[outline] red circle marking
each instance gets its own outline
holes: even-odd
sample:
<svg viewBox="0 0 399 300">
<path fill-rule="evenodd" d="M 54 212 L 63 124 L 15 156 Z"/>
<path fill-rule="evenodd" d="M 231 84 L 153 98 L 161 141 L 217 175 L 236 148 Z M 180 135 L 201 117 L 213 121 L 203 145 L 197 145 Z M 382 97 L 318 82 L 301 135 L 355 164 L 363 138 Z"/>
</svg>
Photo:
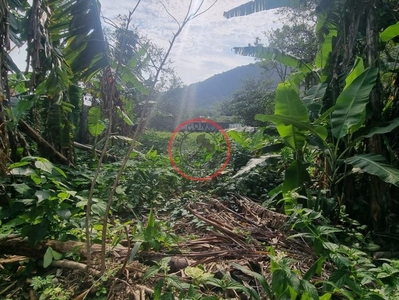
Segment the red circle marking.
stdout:
<svg viewBox="0 0 399 300">
<path fill-rule="evenodd" d="M 227 134 L 221 126 L 217 123 L 209 119 L 203 118 L 194 118 L 180 124 L 175 130 L 172 134 L 168 144 L 168 154 L 171 164 L 176 171 L 183 177 L 190 180 L 195 181 L 204 181 L 211 180 L 220 174 L 227 166 L 230 159 L 231 149 L 229 138 Z M 227 156 L 221 168 L 211 175 L 204 177 L 194 177 L 189 175 L 185 173 L 178 167 L 173 159 L 172 152 L 172 147 L 173 141 L 177 133 L 184 127 L 189 124 L 196 122 L 204 122 L 212 125 L 218 129 L 223 135 L 227 145 Z"/>
</svg>

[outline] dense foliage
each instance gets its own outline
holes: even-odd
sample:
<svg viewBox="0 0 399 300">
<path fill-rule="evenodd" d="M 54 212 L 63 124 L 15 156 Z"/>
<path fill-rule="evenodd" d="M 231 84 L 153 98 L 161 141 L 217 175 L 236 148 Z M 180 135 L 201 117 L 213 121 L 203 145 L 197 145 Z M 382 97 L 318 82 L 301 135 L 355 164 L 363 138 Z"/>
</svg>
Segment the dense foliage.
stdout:
<svg viewBox="0 0 399 300">
<path fill-rule="evenodd" d="M 110 45 L 104 37 L 98 2 L 93 0 L 65 1 L 4 1 L 0 2 L 0 32 L 0 121 L 1 125 L 0 246 L 0 296 L 10 299 L 111 299 L 120 293 L 122 297 L 162 299 L 397 299 L 399 295 L 397 247 L 399 214 L 397 199 L 399 184 L 398 130 L 399 118 L 397 75 L 399 2 L 390 0 L 336 0 L 300 1 L 305 6 L 299 14 L 316 19 L 315 29 L 300 21 L 275 32 L 270 44 L 234 48 L 237 53 L 286 66 L 289 71 L 274 91 L 265 91 L 261 82 L 252 81 L 231 100 L 230 109 L 250 125 L 259 125 L 256 132 L 227 131 L 231 144 L 231 160 L 226 169 L 212 181 L 191 181 L 179 176 L 171 166 L 167 152 L 170 135 L 176 121 L 167 114 L 182 108 L 169 99 L 162 103 L 153 103 L 168 76 L 176 83 L 173 73 L 161 75 L 167 68 L 167 58 L 179 33 L 195 15 L 187 14 L 164 52 L 139 36 L 131 27 L 133 10 L 109 31 Z M 226 12 L 227 18 L 279 7 L 297 8 L 298 1 L 250 1 Z M 9 54 L 12 43 L 19 47 L 25 42 L 28 48 L 28 67 L 25 73 L 18 70 Z M 196 145 L 202 145 L 200 158 L 211 161 L 214 149 L 202 132 L 192 137 Z M 160 111 L 165 114 L 154 127 L 165 131 L 145 131 L 146 120 Z M 202 1 L 196 15 L 207 12 Z M 224 224 L 220 218 L 227 212 L 230 220 Z M 304 33 L 309 43 L 300 46 L 301 38 Z"/>
</svg>

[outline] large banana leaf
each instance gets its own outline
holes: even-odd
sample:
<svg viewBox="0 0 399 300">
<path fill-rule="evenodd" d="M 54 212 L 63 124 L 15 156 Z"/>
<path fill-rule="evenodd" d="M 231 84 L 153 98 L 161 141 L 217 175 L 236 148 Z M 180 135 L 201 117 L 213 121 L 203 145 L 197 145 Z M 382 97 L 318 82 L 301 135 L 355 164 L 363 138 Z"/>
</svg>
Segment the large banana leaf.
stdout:
<svg viewBox="0 0 399 300">
<path fill-rule="evenodd" d="M 275 108 L 275 114 L 290 117 L 300 121 L 307 122 L 309 121 L 308 113 L 305 105 L 298 95 L 298 90 L 294 86 L 286 82 L 278 84 L 276 91 Z"/>
<path fill-rule="evenodd" d="M 92 136 L 97 137 L 102 134 L 102 133 L 106 128 L 106 127 L 102 119 L 102 114 L 101 109 L 98 105 L 94 107 L 90 108 L 88 115 L 88 127 L 89 131 Z"/>
<path fill-rule="evenodd" d="M 298 129 L 302 131 L 308 131 L 318 138 L 320 142 L 325 143 L 328 134 L 327 129 L 323 126 L 315 126 L 311 124 L 308 122 L 299 121 L 294 118 L 285 116 L 277 115 L 270 115 L 258 114 L 255 116 L 255 120 L 260 120 L 258 121 L 267 122 L 265 121 L 271 122 L 275 124 L 279 124 L 290 125 L 294 126 Z"/>
<path fill-rule="evenodd" d="M 285 82 L 279 84 L 276 91 L 275 108 L 275 115 L 284 116 L 302 122 L 309 122 L 309 118 L 307 110 L 305 105 L 299 97 L 297 89 L 289 83 Z M 295 150 L 300 150 L 304 146 L 305 142 L 305 136 L 303 131 L 292 125 L 286 125 L 282 123 L 278 123 L 276 127 L 280 135 L 291 148 Z"/>
<path fill-rule="evenodd" d="M 382 32 L 380 34 L 380 39 L 384 42 L 386 42 L 394 38 L 399 35 L 399 22 L 397 22 L 397 23 L 388 27 Z"/>
<path fill-rule="evenodd" d="M 278 8 L 283 7 L 294 7 L 298 5 L 298 0 L 254 0 L 243 4 L 224 13 L 223 15 L 225 18 L 229 18 L 247 15 L 266 10 Z"/>
<path fill-rule="evenodd" d="M 322 108 L 322 100 L 325 96 L 328 85 L 328 84 L 324 82 L 313 86 L 306 92 L 306 96 L 301 100 L 306 104 L 307 108 L 314 118 L 318 117 Z"/>
<path fill-rule="evenodd" d="M 397 118 L 393 120 L 386 126 L 382 127 L 374 127 L 370 129 L 368 133 L 361 136 L 361 138 L 369 138 L 377 134 L 383 134 L 390 133 L 390 132 L 398 127 L 399 127 L 399 118 Z"/>
<path fill-rule="evenodd" d="M 378 68 L 368 68 L 350 84 L 338 97 L 334 112 L 332 114 L 332 118 L 331 123 L 333 136 L 337 138 L 341 138 L 348 134 L 353 127 L 358 127 L 358 125 L 363 123 L 365 118 L 365 110 L 369 100 L 369 95 L 376 82 L 378 74 Z"/>
<path fill-rule="evenodd" d="M 327 63 L 330 56 L 332 52 L 333 46 L 333 41 L 337 34 L 337 28 L 341 15 L 340 11 L 342 7 L 335 1 L 327 0 L 323 0 L 318 3 L 317 9 L 317 16 L 316 33 L 320 42 L 320 47 L 315 59 L 315 66 L 323 70 Z M 321 80 L 324 83 L 329 75 L 322 73 Z"/>
<path fill-rule="evenodd" d="M 52 24 L 50 28 L 53 40 L 58 40 L 62 42 L 66 41 L 65 54 L 65 58 L 68 62 L 74 74 L 80 79 L 88 79 L 98 71 L 108 65 L 107 49 L 100 18 L 100 3 L 96 0 L 69 0 L 65 1 L 57 0 L 50 0 L 50 4 L 55 12 L 52 18 Z"/>
<path fill-rule="evenodd" d="M 248 46 L 246 47 L 234 47 L 233 49 L 235 53 L 240 55 L 254 57 L 259 59 L 270 60 L 275 60 L 285 65 L 299 70 L 303 73 L 306 74 L 312 71 L 312 66 L 303 62 L 298 58 L 292 55 L 287 54 L 276 48 L 259 46 Z"/>
<path fill-rule="evenodd" d="M 385 159 L 383 156 L 376 154 L 362 154 L 364 155 L 359 155 L 351 157 L 345 160 L 345 164 L 350 164 L 358 168 L 367 173 L 377 176 L 382 180 L 387 183 L 392 184 L 399 187 L 399 170 L 391 165 L 387 164 Z"/>
<path fill-rule="evenodd" d="M 306 168 L 303 164 L 298 161 L 293 161 L 286 171 L 284 180 L 282 188 L 283 196 L 287 196 L 289 192 L 303 186 L 303 184 L 307 182 L 309 183 L 311 180 L 310 181 L 310 176 Z"/>
<path fill-rule="evenodd" d="M 317 68 L 324 69 L 332 52 L 333 48 L 333 40 L 337 35 L 337 30 L 329 30 L 329 32 L 324 38 L 324 40 L 320 47 L 315 59 L 315 65 Z"/>
<path fill-rule="evenodd" d="M 345 89 L 350 86 L 351 83 L 364 72 L 364 65 L 363 60 L 361 57 L 357 57 L 353 67 L 352 69 L 346 78 L 345 83 L 345 85 L 344 89 Z"/>
</svg>

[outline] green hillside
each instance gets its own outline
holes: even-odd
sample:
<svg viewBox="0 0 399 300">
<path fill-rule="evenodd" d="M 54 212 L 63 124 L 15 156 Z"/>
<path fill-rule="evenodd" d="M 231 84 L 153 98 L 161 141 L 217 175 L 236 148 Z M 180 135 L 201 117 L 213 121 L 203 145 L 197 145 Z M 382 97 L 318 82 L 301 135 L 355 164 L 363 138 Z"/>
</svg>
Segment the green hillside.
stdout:
<svg viewBox="0 0 399 300">
<path fill-rule="evenodd" d="M 241 66 L 225 72 L 213 76 L 201 82 L 192 84 L 186 87 L 180 88 L 178 93 L 175 95 L 180 95 L 181 99 L 175 99 L 178 100 L 183 100 L 187 107 L 198 108 L 211 108 L 215 105 L 227 100 L 238 90 L 239 90 L 245 80 L 250 78 L 257 79 L 263 78 L 266 80 L 271 81 L 276 85 L 280 80 L 276 73 L 272 71 L 265 72 L 265 70 L 261 67 L 259 63 L 256 63 L 244 66 Z"/>
</svg>

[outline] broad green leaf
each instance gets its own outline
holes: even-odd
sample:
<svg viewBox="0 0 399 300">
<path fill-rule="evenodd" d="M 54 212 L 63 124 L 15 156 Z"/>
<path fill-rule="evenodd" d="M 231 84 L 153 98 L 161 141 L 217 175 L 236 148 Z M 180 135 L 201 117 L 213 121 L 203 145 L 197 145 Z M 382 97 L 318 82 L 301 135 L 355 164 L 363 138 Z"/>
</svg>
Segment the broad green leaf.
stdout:
<svg viewBox="0 0 399 300">
<path fill-rule="evenodd" d="M 30 191 L 31 188 L 28 185 L 24 183 L 19 184 L 13 183 L 15 184 L 11 184 L 18 193 L 23 194 L 26 192 Z"/>
<path fill-rule="evenodd" d="M 297 120 L 305 122 L 309 121 L 308 113 L 305 105 L 299 97 L 297 89 L 289 83 L 283 82 L 278 85 L 276 92 L 275 114 L 294 118 Z"/>
<path fill-rule="evenodd" d="M 47 200 L 50 196 L 50 195 L 49 191 L 43 190 L 38 190 L 40 191 L 36 191 L 35 195 L 38 199 L 38 203 L 43 202 L 41 201 Z"/>
<path fill-rule="evenodd" d="M 285 176 L 283 185 L 282 190 L 284 196 L 287 196 L 289 192 L 296 189 L 297 188 L 302 187 L 305 182 L 310 182 L 310 176 L 305 166 L 298 161 L 293 161 L 286 171 L 285 172 Z"/>
<path fill-rule="evenodd" d="M 305 105 L 299 97 L 297 89 L 289 83 L 285 82 L 279 84 L 276 91 L 275 110 L 275 114 L 295 119 L 295 120 L 303 122 L 308 122 L 309 118 L 307 110 Z M 295 150 L 299 150 L 304 146 L 305 142 L 305 138 L 304 133 L 299 130 L 299 129 L 292 125 L 286 125 L 279 123 L 281 124 L 276 124 L 277 129 L 280 135 L 285 141 L 289 146 Z"/>
<path fill-rule="evenodd" d="M 92 211 L 96 214 L 100 216 L 103 216 L 105 212 L 106 208 L 106 203 L 104 202 L 97 202 L 92 205 Z"/>
<path fill-rule="evenodd" d="M 141 93 L 144 95 L 148 95 L 149 94 L 149 90 L 145 85 L 138 77 L 134 76 L 133 75 L 130 79 L 130 81 L 133 85 L 135 89 L 136 89 Z"/>
<path fill-rule="evenodd" d="M 315 61 L 315 66 L 320 69 L 324 69 L 326 65 L 333 48 L 333 40 L 337 35 L 337 30 L 333 29 L 331 29 L 328 34 L 324 37 L 324 41 L 321 45 L 320 49 L 316 56 Z"/>
<path fill-rule="evenodd" d="M 30 162 L 28 161 L 20 161 L 22 162 L 17 162 L 9 165 L 10 170 L 11 169 L 24 166 L 30 164 Z"/>
<path fill-rule="evenodd" d="M 306 280 L 302 280 L 301 283 L 301 285 L 303 289 L 310 297 L 310 299 L 315 300 L 319 300 L 319 297 L 318 292 L 315 286 L 308 281 Z"/>
<path fill-rule="evenodd" d="M 211 273 L 206 272 L 200 268 L 198 267 L 192 267 L 188 266 L 184 271 L 186 275 L 200 282 L 203 282 L 208 279 L 213 278 L 213 274 Z"/>
<path fill-rule="evenodd" d="M 53 165 L 54 170 L 55 170 L 64 177 L 66 178 L 67 177 L 64 171 L 58 167 L 54 166 Z"/>
<path fill-rule="evenodd" d="M 42 178 L 42 177 L 35 173 L 32 173 L 30 177 L 34 183 L 38 185 L 41 184 L 41 183 L 46 181 L 46 178 Z"/>
<path fill-rule="evenodd" d="M 252 136 L 250 147 L 251 151 L 255 151 L 261 149 L 263 146 L 264 148 L 265 142 L 264 130 L 263 128 L 259 128 L 256 133 Z"/>
<path fill-rule="evenodd" d="M 66 59 L 74 74 L 78 74 L 78 78 L 89 79 L 98 71 L 102 69 L 108 65 L 107 46 L 104 36 L 100 16 L 100 5 L 98 1 L 94 0 L 88 0 L 86 1 L 75 1 L 71 2 L 67 1 L 70 5 L 61 6 L 57 6 L 52 17 L 53 26 L 63 24 L 63 26 L 59 26 L 57 32 L 52 29 L 53 38 L 63 39 L 67 40 L 66 46 L 64 50 Z M 70 22 L 65 22 L 66 18 Z"/>
<path fill-rule="evenodd" d="M 250 146 L 250 142 L 249 144 L 248 140 L 244 139 L 243 133 L 242 132 L 238 132 L 233 130 L 227 132 L 228 136 L 234 140 L 237 143 L 241 146 L 245 148 L 249 148 Z"/>
<path fill-rule="evenodd" d="M 127 186 L 124 186 L 118 185 L 115 190 L 115 193 L 119 195 L 123 195 L 125 192 L 127 188 Z"/>
<path fill-rule="evenodd" d="M 345 268 L 342 268 L 335 270 L 330 274 L 329 281 L 331 281 L 336 287 L 340 288 L 344 285 L 346 280 L 349 276 L 348 272 Z"/>
<path fill-rule="evenodd" d="M 48 173 L 52 173 L 53 165 L 51 162 L 44 160 L 39 160 L 35 162 L 35 166 L 39 169 L 40 169 Z"/>
<path fill-rule="evenodd" d="M 116 106 L 118 115 L 120 116 L 118 117 L 121 117 L 126 124 L 131 126 L 134 125 L 134 124 L 126 113 L 118 106 Z"/>
<path fill-rule="evenodd" d="M 52 249 L 51 249 L 54 260 L 60 260 L 63 256 L 62 254 Z"/>
<path fill-rule="evenodd" d="M 61 192 L 57 194 L 57 197 L 62 200 L 69 199 L 69 198 L 71 195 L 67 192 Z"/>
<path fill-rule="evenodd" d="M 319 297 L 319 300 L 330 300 L 332 296 L 332 294 L 331 293 L 328 293 L 324 294 L 325 295 Z"/>
<path fill-rule="evenodd" d="M 319 100 L 323 98 L 326 92 L 326 90 L 328 86 L 329 85 L 325 83 L 321 83 L 311 87 L 306 93 L 306 95 L 303 99 L 304 102 L 308 104 L 316 100 Z"/>
<path fill-rule="evenodd" d="M 337 138 L 341 138 L 348 134 L 352 128 L 364 122 L 366 105 L 369 103 L 369 95 L 376 82 L 378 74 L 378 68 L 370 68 L 366 70 L 349 85 L 338 97 L 334 112 L 332 114 L 332 118 L 331 123 L 333 136 Z"/>
<path fill-rule="evenodd" d="M 374 154 L 364 154 L 362 155 L 357 155 L 349 158 L 344 161 L 346 164 L 350 164 L 358 168 L 367 173 L 377 176 L 382 180 L 387 183 L 392 184 L 399 187 L 399 170 L 391 165 L 387 164 L 385 159 L 382 155 Z"/>
<path fill-rule="evenodd" d="M 43 260 L 43 267 L 46 268 L 51 265 L 51 264 L 53 260 L 53 255 L 52 248 L 50 247 L 48 247 L 45 253 Z"/>
<path fill-rule="evenodd" d="M 364 65 L 363 60 L 361 57 L 357 57 L 353 67 L 352 69 L 346 78 L 344 90 L 358 77 L 364 72 Z"/>
<path fill-rule="evenodd" d="M 369 133 L 366 134 L 361 136 L 363 138 L 369 138 L 377 134 L 384 134 L 389 133 L 393 130 L 399 126 L 399 118 L 396 118 L 390 122 L 390 124 L 384 127 L 374 127 L 370 129 Z"/>
<path fill-rule="evenodd" d="M 280 135 L 284 140 L 288 146 L 295 150 L 300 150 L 304 146 L 306 139 L 304 132 L 299 131 L 296 126 L 290 125 L 287 126 L 285 125 L 280 124 L 276 126 Z"/>
<path fill-rule="evenodd" d="M 103 121 L 102 122 L 102 118 L 101 107 L 97 106 L 95 107 L 90 108 L 88 115 L 88 127 L 89 131 L 92 136 L 96 137 L 102 134 L 106 127 Z"/>
<path fill-rule="evenodd" d="M 380 37 L 381 41 L 386 42 L 398 36 L 399 34 L 399 22 L 397 22 L 397 23 L 388 27 L 382 32 L 380 33 Z"/>
<path fill-rule="evenodd" d="M 62 219 L 65 220 L 71 219 L 70 218 L 72 215 L 71 211 L 69 209 L 63 208 L 65 209 L 60 209 L 56 210 L 57 215 Z"/>
<path fill-rule="evenodd" d="M 300 71 L 296 72 L 291 72 L 285 80 L 285 81 L 290 83 L 295 86 L 299 86 L 303 81 L 306 77 L 309 72 L 307 71 L 305 72 Z"/>
<path fill-rule="evenodd" d="M 154 288 L 153 299 L 155 300 L 159 300 L 161 299 L 163 284 L 164 286 L 164 280 L 162 279 L 160 279 L 157 283 Z"/>
<path fill-rule="evenodd" d="M 326 128 L 322 126 L 317 126 L 317 127 L 313 125 L 308 122 L 305 122 L 299 121 L 291 117 L 289 117 L 278 115 L 263 115 L 259 114 L 255 116 L 255 119 L 263 122 L 270 121 L 268 122 L 273 122 L 275 124 L 279 124 L 292 125 L 302 131 L 308 131 L 315 135 L 324 144 L 328 134 L 328 133 Z"/>
<path fill-rule="evenodd" d="M 281 295 L 286 289 L 288 284 L 289 284 L 287 279 L 286 274 L 283 269 L 277 268 L 272 273 L 272 280 L 271 282 L 272 286 L 272 290 L 276 293 Z"/>
</svg>

